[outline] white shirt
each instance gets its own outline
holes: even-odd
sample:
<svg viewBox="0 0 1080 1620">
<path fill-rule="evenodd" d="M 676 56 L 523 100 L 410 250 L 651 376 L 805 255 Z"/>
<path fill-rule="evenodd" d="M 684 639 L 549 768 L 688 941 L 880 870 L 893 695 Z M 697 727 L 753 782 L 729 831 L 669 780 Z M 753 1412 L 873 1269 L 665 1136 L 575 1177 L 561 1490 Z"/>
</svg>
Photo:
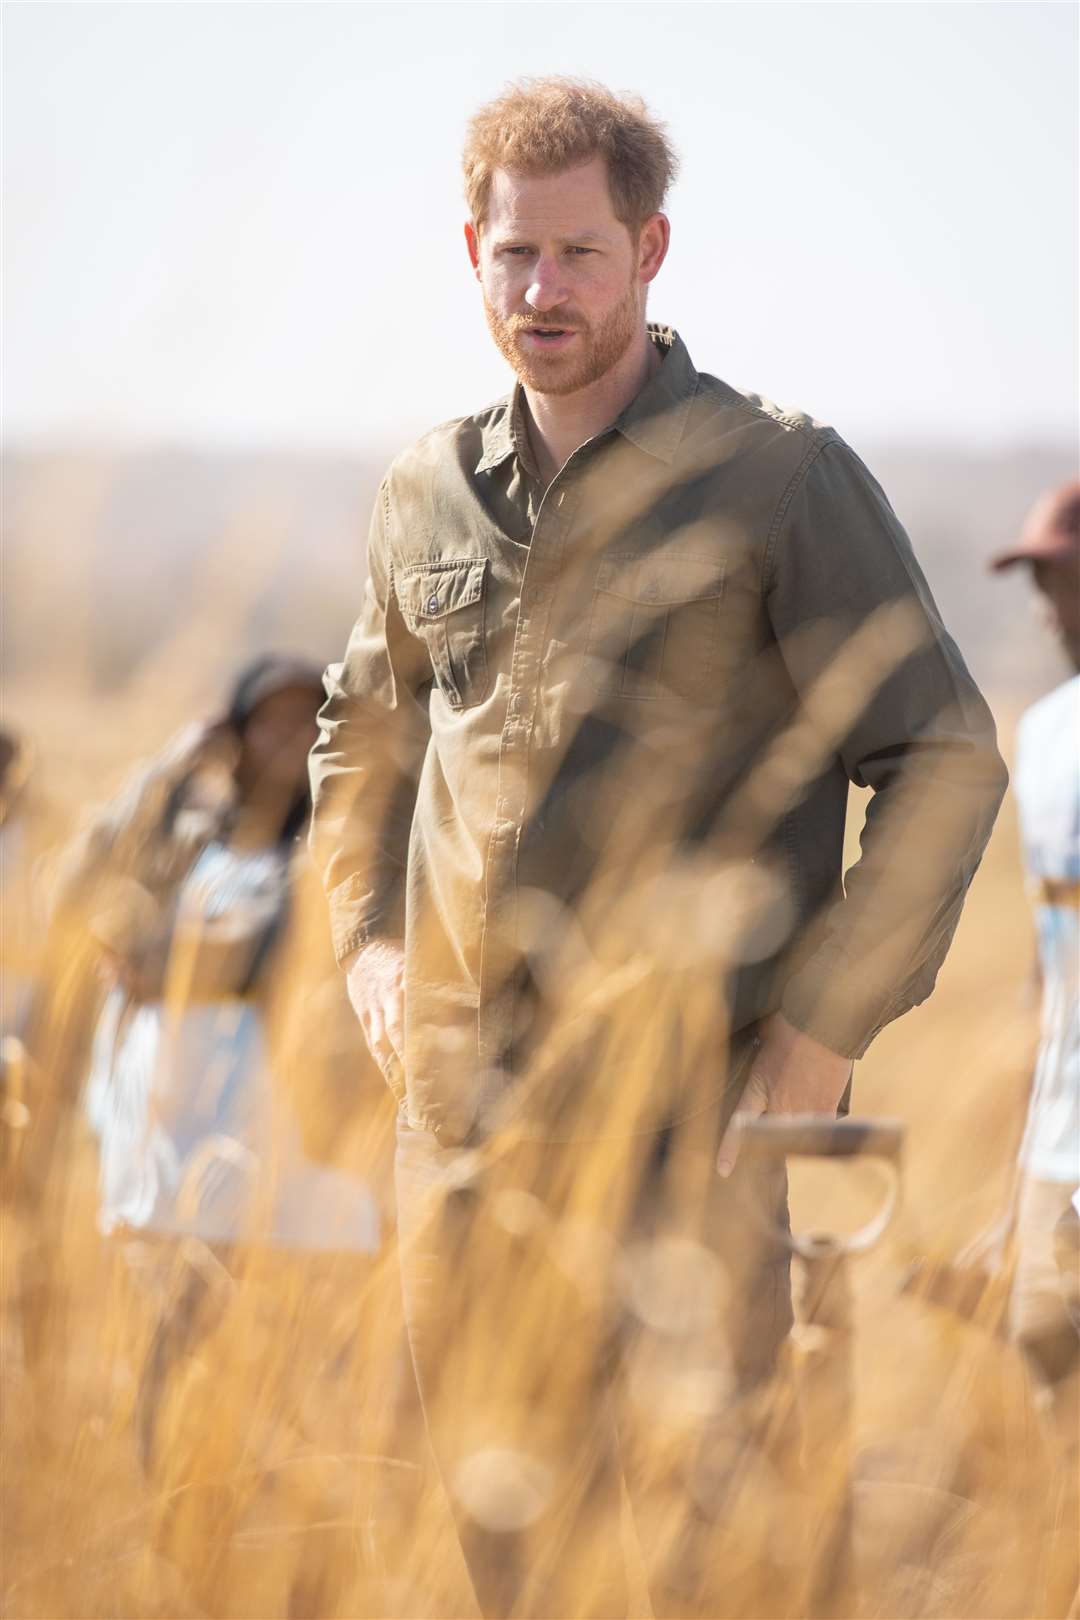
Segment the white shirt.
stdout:
<svg viewBox="0 0 1080 1620">
<path fill-rule="evenodd" d="M 1075 903 L 1049 904 L 1042 890 L 1043 880 L 1068 884 L 1080 882 L 1080 675 L 1071 679 L 1027 710 L 1020 723 L 1013 785 L 1018 800 L 1025 866 L 1033 892 L 1043 986 L 1040 1044 L 1020 1162 L 1030 1173 L 1041 1179 L 1075 1184 L 1080 1182 L 1080 910 Z"/>
<path fill-rule="evenodd" d="M 369 1187 L 344 1171 L 309 1161 L 294 1119 L 278 1100 L 261 1015 L 237 983 L 209 1001 L 191 1000 L 170 1011 L 161 1001 L 131 1006 L 118 991 L 107 1000 L 95 1037 L 86 1109 L 100 1142 L 101 1224 L 105 1232 L 126 1226 L 220 1242 L 260 1240 L 295 1249 L 375 1252 L 380 1242 L 379 1208 Z M 241 978 L 246 978 L 252 943 L 285 907 L 289 853 L 281 848 L 243 852 L 212 842 L 200 856 L 182 886 L 178 910 L 181 968 L 197 986 L 199 944 L 238 945 Z"/>
</svg>

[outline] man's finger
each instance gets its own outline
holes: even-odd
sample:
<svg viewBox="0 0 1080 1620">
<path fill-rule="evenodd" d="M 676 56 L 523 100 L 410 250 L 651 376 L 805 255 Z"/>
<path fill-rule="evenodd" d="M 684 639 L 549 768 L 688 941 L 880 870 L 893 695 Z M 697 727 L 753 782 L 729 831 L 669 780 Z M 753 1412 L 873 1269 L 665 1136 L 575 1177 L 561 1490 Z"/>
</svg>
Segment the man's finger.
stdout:
<svg viewBox="0 0 1080 1620">
<path fill-rule="evenodd" d="M 403 1007 L 402 999 L 398 996 L 384 1011 L 384 1029 L 387 1040 L 399 1060 L 403 1060 L 404 1046 Z"/>
<path fill-rule="evenodd" d="M 737 1161 L 739 1136 L 742 1125 L 747 1121 L 759 1117 L 767 1111 L 769 1098 L 767 1084 L 759 1074 L 755 1073 L 751 1077 L 738 1109 L 730 1121 L 725 1132 L 718 1152 L 717 1171 L 722 1178 L 730 1176 Z"/>
<path fill-rule="evenodd" d="M 400 1072 L 402 1065 L 402 1059 L 388 1042 L 384 1042 L 380 1047 L 371 1053 L 385 1079 L 392 1082 L 395 1072 Z"/>
<path fill-rule="evenodd" d="M 369 1051 L 377 1059 L 380 1048 L 386 1044 L 384 1040 L 381 1026 L 368 1016 L 360 1020 L 362 1034 Z"/>
</svg>

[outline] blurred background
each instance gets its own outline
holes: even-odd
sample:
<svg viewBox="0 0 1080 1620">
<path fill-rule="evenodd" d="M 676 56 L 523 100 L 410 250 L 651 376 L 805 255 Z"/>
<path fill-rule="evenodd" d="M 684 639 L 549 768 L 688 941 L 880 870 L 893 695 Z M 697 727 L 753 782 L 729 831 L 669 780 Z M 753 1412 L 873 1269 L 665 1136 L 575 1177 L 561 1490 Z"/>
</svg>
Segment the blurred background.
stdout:
<svg viewBox="0 0 1080 1620">
<path fill-rule="evenodd" d="M 339 655 L 361 598 L 369 505 L 388 461 L 415 434 L 506 392 L 510 379 L 490 342 L 464 250 L 459 152 L 468 113 L 514 77 L 560 71 L 636 92 L 668 123 L 683 166 L 669 203 L 673 246 L 650 310 L 682 333 L 699 368 L 834 424 L 878 476 L 911 536 L 949 626 L 996 713 L 1007 758 L 1020 710 L 1065 677 L 1066 664 L 1038 618 L 1025 568 L 991 579 L 986 559 L 1009 544 L 1037 495 L 1077 474 L 1078 10 L 1068 3 L 455 4 L 8 4 L 3 13 L 3 723 L 26 743 L 54 847 L 182 724 L 216 712 L 237 669 L 270 646 L 324 663 Z M 117 1279 L 95 1233 L 94 1153 L 76 1138 L 61 1233 L 64 1308 L 83 1358 L 46 1333 L 45 1366 L 67 1357 L 64 1435 L 39 1434 L 37 1504 L 6 1488 L 11 1566 L 2 1609 L 17 1614 L 460 1614 L 444 1521 L 409 1497 L 368 1562 L 379 1580 L 296 1594 L 297 1523 L 337 1527 L 355 1552 L 355 1479 L 305 1479 L 233 1543 L 242 1555 L 225 1588 L 207 1576 L 196 1602 L 151 1555 L 146 1503 L 124 1434 L 149 1317 Z M 1018 1458 L 1020 1372 L 1000 1348 L 970 1347 L 896 1292 L 904 1264 L 922 1244 L 953 1252 L 998 1211 L 1023 1114 L 1033 1041 L 1032 940 L 1011 801 L 1007 802 L 933 1001 L 885 1032 L 858 1073 L 861 1108 L 903 1116 L 910 1130 L 907 1214 L 865 1297 L 860 1343 L 864 1439 L 933 1431 L 948 1390 L 950 1421 Z M 1003 1494 L 949 1600 L 926 1589 L 879 1614 L 960 1614 L 977 1588 L 981 1615 L 1035 1614 L 1023 1541 L 991 1598 L 977 1563 L 1019 1523 Z M 385 1315 L 367 1350 L 366 1410 L 378 1415 L 399 1368 L 392 1253 L 364 1284 Z M 809 1211 L 836 1213 L 833 1181 L 809 1170 L 793 1191 Z M 332 1441 L 348 1393 L 336 1386 L 315 1427 Z M 5 1372 L 23 1397 L 6 1331 Z"/>
<path fill-rule="evenodd" d="M 63 690 L 74 677 L 108 706 L 136 678 L 150 691 L 210 695 L 245 650 L 278 638 L 325 658 L 343 644 L 360 588 L 369 499 L 390 456 L 413 435 L 505 392 L 509 378 L 489 339 L 464 252 L 458 154 L 468 111 L 516 75 L 566 70 L 639 92 L 669 125 L 684 166 L 670 202 L 674 248 L 652 298 L 652 315 L 678 326 L 700 368 L 834 424 L 876 471 L 913 536 L 950 625 L 982 683 L 1027 698 L 1053 675 L 1028 623 L 1023 580 L 984 581 L 983 558 L 1009 540 L 1032 497 L 1076 464 L 1077 12 L 1070 4 L 116 5 L 12 4 L 4 19 L 4 372 L 5 682 L 9 704 L 46 737 L 64 718 Z M 229 635 L 213 621 L 230 595 Z"/>
</svg>

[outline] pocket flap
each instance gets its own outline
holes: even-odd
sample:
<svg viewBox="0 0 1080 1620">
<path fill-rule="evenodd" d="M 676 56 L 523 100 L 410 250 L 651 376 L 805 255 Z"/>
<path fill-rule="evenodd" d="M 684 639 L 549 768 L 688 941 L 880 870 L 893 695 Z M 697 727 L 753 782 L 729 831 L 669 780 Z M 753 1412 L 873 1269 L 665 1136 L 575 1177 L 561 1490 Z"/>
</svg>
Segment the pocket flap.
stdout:
<svg viewBox="0 0 1080 1620">
<path fill-rule="evenodd" d="M 670 554 L 656 557 L 632 556 L 606 559 L 598 566 L 596 589 L 635 603 L 668 606 L 719 597 L 723 594 L 725 565 L 722 558 L 709 559 Z"/>
<path fill-rule="evenodd" d="M 487 558 L 436 561 L 410 566 L 396 575 L 396 589 L 402 613 L 415 620 L 434 620 L 476 603 L 483 595 Z"/>
</svg>

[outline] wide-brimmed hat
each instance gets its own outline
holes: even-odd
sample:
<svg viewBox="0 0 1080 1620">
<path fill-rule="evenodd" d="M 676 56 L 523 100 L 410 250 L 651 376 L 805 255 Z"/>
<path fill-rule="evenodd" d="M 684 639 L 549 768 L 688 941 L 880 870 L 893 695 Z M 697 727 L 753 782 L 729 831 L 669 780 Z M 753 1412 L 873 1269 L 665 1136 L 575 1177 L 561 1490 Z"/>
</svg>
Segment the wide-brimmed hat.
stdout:
<svg viewBox="0 0 1080 1620">
<path fill-rule="evenodd" d="M 1018 563 L 1074 559 L 1080 564 L 1080 480 L 1064 485 L 1040 498 L 1029 513 L 1017 544 L 991 560 L 990 566 L 995 571 L 1001 571 Z"/>
</svg>

